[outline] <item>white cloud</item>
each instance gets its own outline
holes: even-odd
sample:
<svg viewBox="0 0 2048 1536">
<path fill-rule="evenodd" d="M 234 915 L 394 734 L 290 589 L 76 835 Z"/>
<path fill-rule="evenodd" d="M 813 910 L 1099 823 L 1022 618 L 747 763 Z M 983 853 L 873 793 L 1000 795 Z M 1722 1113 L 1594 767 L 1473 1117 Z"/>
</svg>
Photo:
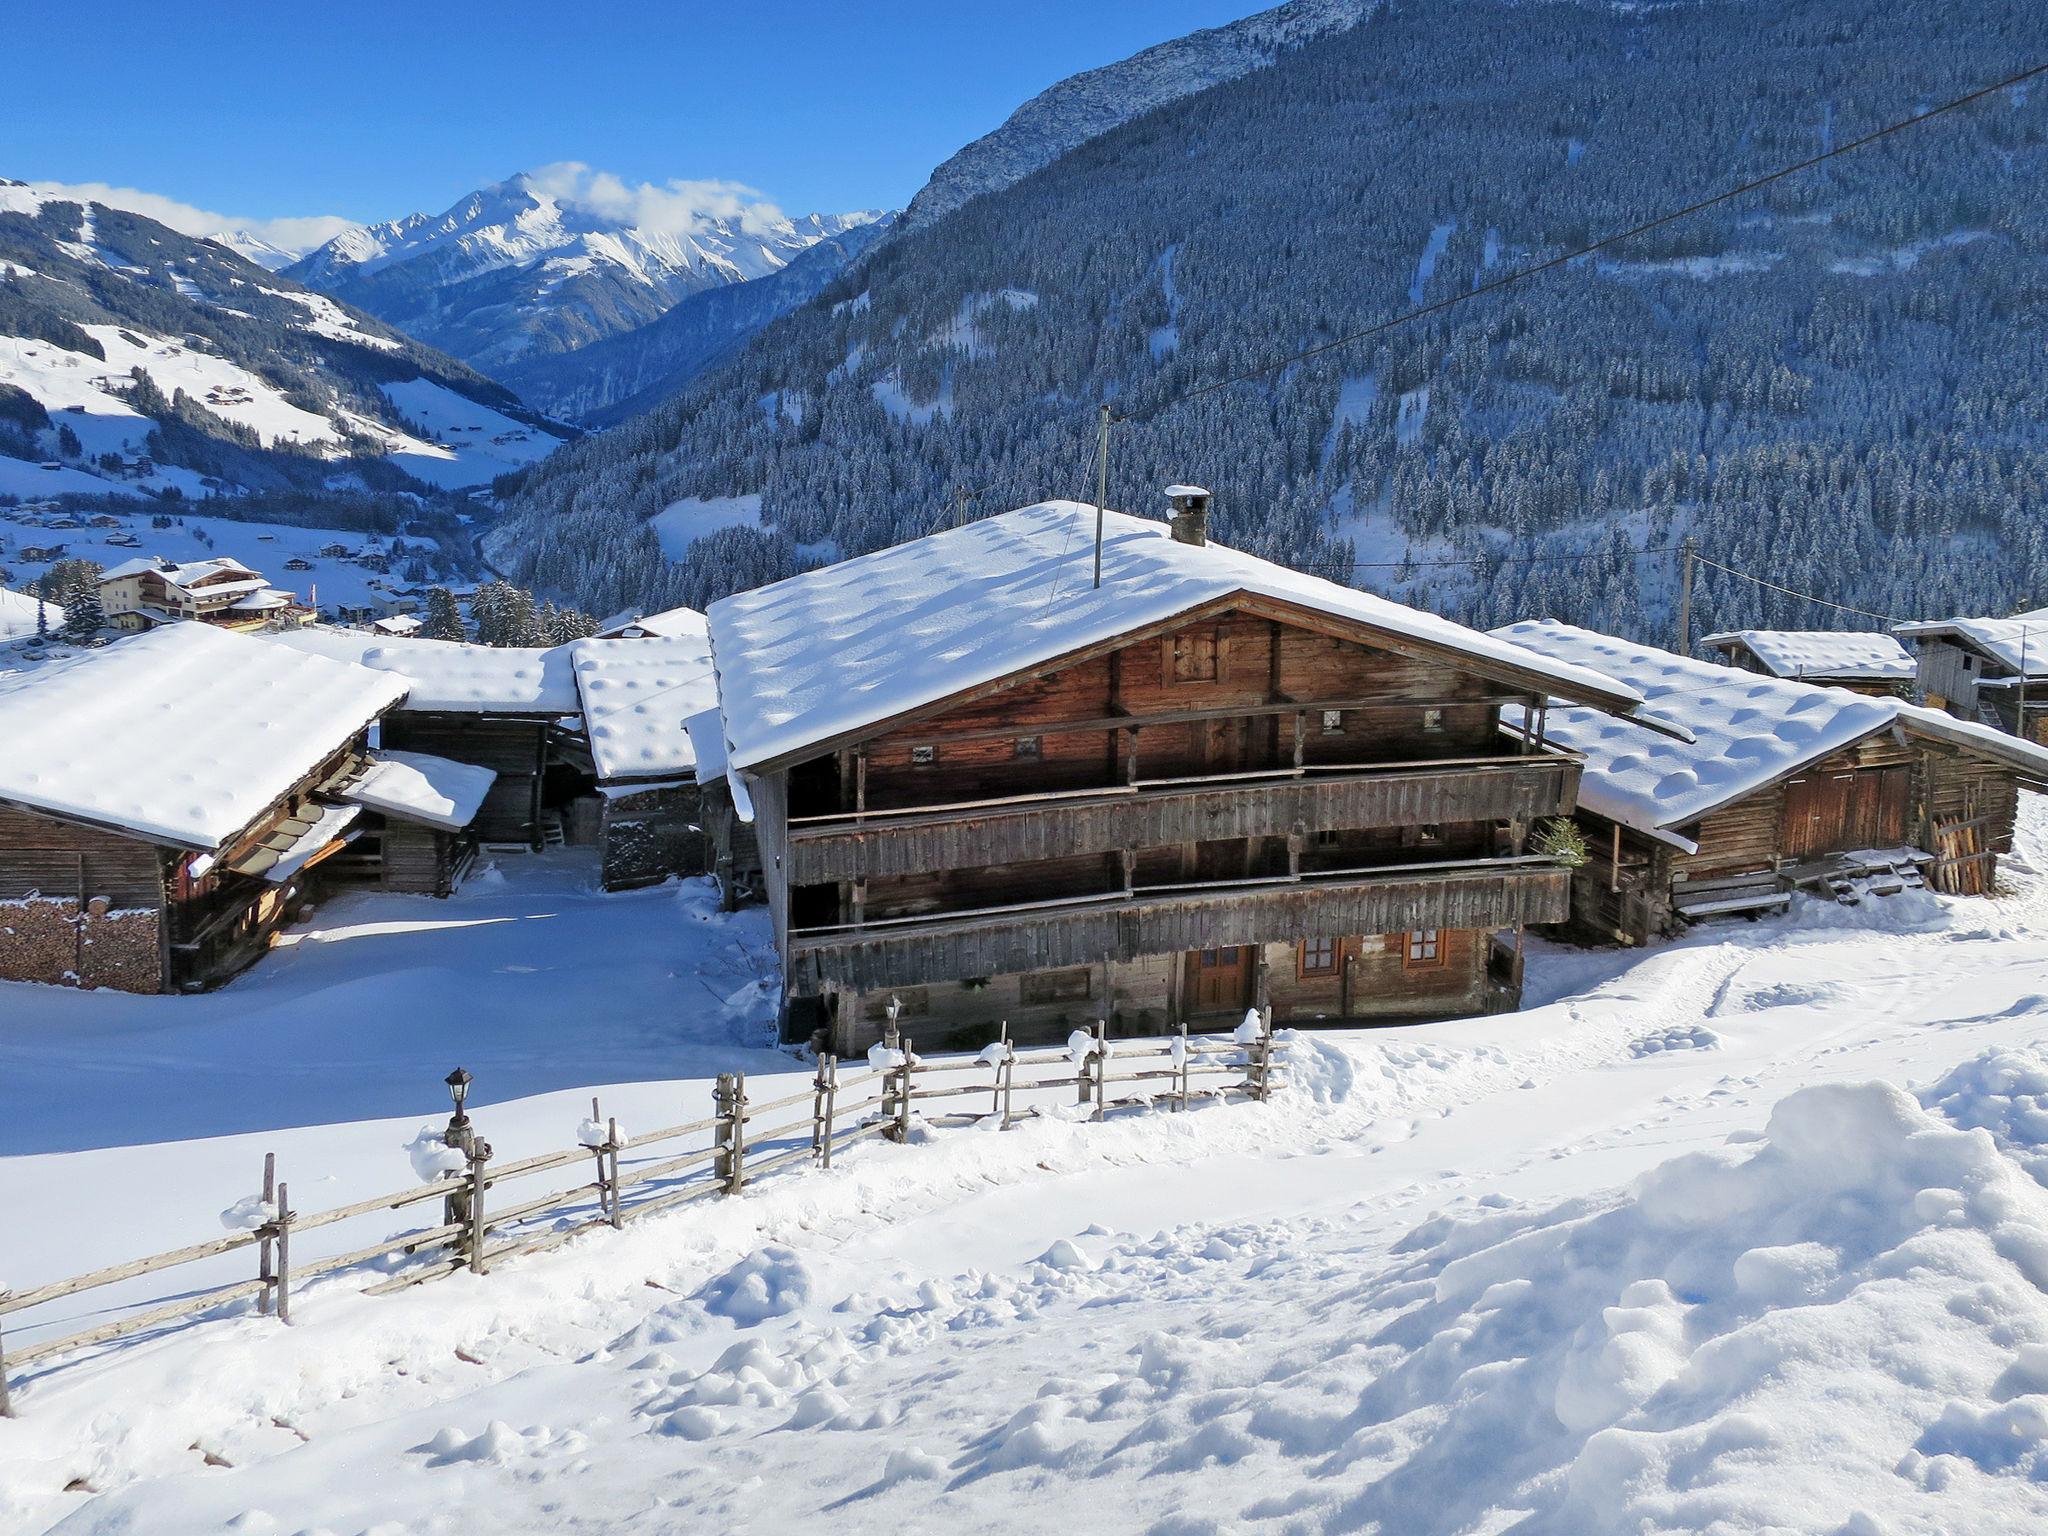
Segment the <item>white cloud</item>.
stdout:
<svg viewBox="0 0 2048 1536">
<path fill-rule="evenodd" d="M 358 225 L 340 216 L 314 216 L 271 219 L 250 219 L 209 211 L 156 193 L 98 183 L 68 184 L 38 180 L 29 184 L 39 192 L 84 201 L 94 201 L 149 217 L 183 234 L 201 237 L 239 230 L 299 255 Z"/>
<path fill-rule="evenodd" d="M 766 234 L 789 223 L 781 208 L 753 188 L 731 180 L 673 180 L 666 182 L 629 184 L 610 172 L 596 171 L 581 162 L 567 161 L 543 166 L 526 174 L 535 187 L 562 204 L 652 232 L 686 236 L 703 232 L 713 220 L 733 221 L 749 233 Z"/>
</svg>

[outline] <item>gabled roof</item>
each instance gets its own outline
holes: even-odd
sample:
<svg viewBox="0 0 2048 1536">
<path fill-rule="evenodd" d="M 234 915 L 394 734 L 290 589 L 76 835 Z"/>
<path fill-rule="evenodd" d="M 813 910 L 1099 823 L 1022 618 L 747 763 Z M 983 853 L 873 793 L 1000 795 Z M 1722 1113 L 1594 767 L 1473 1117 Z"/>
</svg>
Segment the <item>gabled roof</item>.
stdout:
<svg viewBox="0 0 2048 1536">
<path fill-rule="evenodd" d="M 595 639 L 662 637 L 705 638 L 708 632 L 708 621 L 703 613 L 687 607 L 679 607 L 652 614 L 643 614 L 636 610 L 626 610 L 612 616 L 597 630 Z"/>
<path fill-rule="evenodd" d="M 104 582 L 142 574 L 157 574 L 171 584 L 186 587 L 211 577 L 254 577 L 258 575 L 253 569 L 230 557 L 221 556 L 181 563 L 158 557 L 139 557 L 121 563 L 103 572 L 100 580 Z"/>
<path fill-rule="evenodd" d="M 1579 666 L 1596 667 L 1635 687 L 1646 700 L 1642 712 L 1687 728 L 1691 743 L 1650 732 L 1641 725 L 1594 710 L 1552 705 L 1545 721 L 1545 740 L 1585 756 L 1579 804 L 1598 815 L 1648 833 L 1684 825 L 1894 724 L 2000 761 L 2032 777 L 2048 773 L 2048 751 L 1889 697 L 1876 697 L 1731 668 L 1549 620 L 1504 625 L 1493 634 Z M 1521 729 L 1523 711 L 1504 710 L 1504 725 Z"/>
<path fill-rule="evenodd" d="M 1115 512 L 1105 513 L 1101 588 L 1091 585 L 1096 511 L 1077 502 L 1053 501 L 1028 507 L 790 578 L 713 604 L 708 616 L 731 763 L 741 769 L 758 768 L 1096 645 L 1241 596 L 1293 604 L 1395 645 L 1405 640 L 1455 653 L 1475 670 L 1585 702 L 1627 710 L 1640 701 L 1631 689 L 1585 668 L 1547 658 L 1428 613 L 1211 543 L 1198 547 L 1171 540 L 1165 523 Z"/>
<path fill-rule="evenodd" d="M 1911 680 L 1916 674 L 1915 658 L 1895 639 L 1888 634 L 1812 631 L 1759 630 L 1751 629 L 1706 636 L 1701 643 L 1727 652 L 1745 648 L 1770 675 L 1784 679 L 1829 681 L 1843 679 L 1887 681 Z"/>
<path fill-rule="evenodd" d="M 168 625 L 41 668 L 0 678 L 0 800 L 179 847 L 210 850 L 229 842 L 365 725 L 404 698 L 405 680 L 198 623 Z"/>
<path fill-rule="evenodd" d="M 569 647 L 537 648 L 501 648 L 314 625 L 261 637 L 271 643 L 347 661 L 407 678 L 412 685 L 405 707 L 411 711 L 545 716 L 575 714 L 578 703 Z"/>
<path fill-rule="evenodd" d="M 497 775 L 493 769 L 421 753 L 378 750 L 372 764 L 356 783 L 342 792 L 342 798 L 366 809 L 446 830 L 461 830 L 473 820 Z"/>
<path fill-rule="evenodd" d="M 578 640 L 569 647 L 595 771 L 600 782 L 685 777 L 695 772 L 697 755 L 683 722 L 715 702 L 716 692 L 709 642 L 701 635 L 691 636 Z"/>
<path fill-rule="evenodd" d="M 2048 676 L 2048 614 L 2037 611 L 2002 619 L 1964 617 L 1894 625 L 1894 634 L 1916 638 L 1939 638 L 1952 640 L 1998 662 L 2007 672 L 2017 675 L 2023 670 L 2029 678 Z"/>
</svg>

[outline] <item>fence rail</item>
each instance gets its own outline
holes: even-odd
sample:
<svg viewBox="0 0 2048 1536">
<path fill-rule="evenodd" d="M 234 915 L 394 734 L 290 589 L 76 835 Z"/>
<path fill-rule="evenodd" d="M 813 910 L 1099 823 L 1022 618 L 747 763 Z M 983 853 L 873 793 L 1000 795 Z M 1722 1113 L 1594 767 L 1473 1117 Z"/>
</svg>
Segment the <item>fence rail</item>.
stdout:
<svg viewBox="0 0 2048 1536">
<path fill-rule="evenodd" d="M 289 1325 L 293 1286 L 379 1261 L 419 1261 L 381 1277 L 363 1293 L 377 1296 L 465 1270 L 481 1275 L 502 1260 L 543 1252 L 604 1225 L 614 1229 L 710 1195 L 738 1195 L 758 1179 L 808 1163 L 830 1170 L 835 1152 L 873 1137 L 908 1142 L 918 1118 L 939 1126 L 998 1119 L 1004 1130 L 1051 1107 L 1016 1101 L 1066 1090 L 1098 1120 L 1116 1109 L 1166 1107 L 1182 1112 L 1203 1099 L 1267 1099 L 1280 1080 L 1287 1043 L 1274 1037 L 1269 1011 L 1229 1037 L 1168 1037 L 1110 1040 L 1101 1022 L 1062 1048 L 1015 1050 L 1003 1032 L 981 1055 L 924 1061 L 894 1029 L 864 1067 L 846 1073 L 838 1057 L 821 1056 L 809 1087 L 763 1103 L 750 1102 L 744 1073 L 716 1078 L 713 1115 L 628 1140 L 593 1098 L 587 1137 L 573 1147 L 499 1163 L 462 1109 L 468 1074 L 450 1074 L 457 1110 L 442 1138 L 452 1165 L 431 1182 L 316 1212 L 294 1212 L 273 1153 L 265 1156 L 258 1220 L 250 1229 L 16 1291 L 0 1291 L 0 1416 L 13 1416 L 7 1373 L 63 1355 L 154 1330 L 253 1299 L 259 1312 Z M 7 1319 L 63 1298 L 250 1249 L 256 1250 L 256 1278 L 215 1284 L 74 1333 L 7 1348 Z M 292 1241 L 313 1230 L 439 1200 L 441 1219 L 343 1252 L 292 1262 Z M 488 1197 L 521 1180 L 584 1164 L 592 1178 L 502 1205 Z M 956 1100 L 987 1105 L 926 1116 L 917 1107 Z M 709 1136 L 708 1145 L 670 1151 L 677 1141 Z M 660 1148 L 653 1161 L 620 1161 L 628 1147 L 639 1156 Z M 762 1122 L 801 1106 L 805 1112 L 768 1125 Z"/>
</svg>

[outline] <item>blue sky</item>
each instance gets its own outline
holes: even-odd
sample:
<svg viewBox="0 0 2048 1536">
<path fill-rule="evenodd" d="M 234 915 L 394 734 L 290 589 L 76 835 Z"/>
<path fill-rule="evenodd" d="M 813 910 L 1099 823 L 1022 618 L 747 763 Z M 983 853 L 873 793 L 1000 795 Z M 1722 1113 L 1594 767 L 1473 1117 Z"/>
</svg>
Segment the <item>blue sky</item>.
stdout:
<svg viewBox="0 0 2048 1536">
<path fill-rule="evenodd" d="M 1261 0 L 1051 0 L 1003 6 L 972 0 L 782 0 L 778 3 L 562 3 L 358 0 L 338 7 L 236 0 L 80 0 L 76 6 L 28 5 L 10 17 L 0 58 L 0 176 L 139 188 L 244 222 L 327 214 L 365 221 L 444 207 L 468 190 L 524 168 L 574 160 L 632 183 L 719 178 L 752 185 L 790 213 L 902 205 L 941 160 L 1051 82 L 1165 39 L 1262 9 Z"/>
</svg>

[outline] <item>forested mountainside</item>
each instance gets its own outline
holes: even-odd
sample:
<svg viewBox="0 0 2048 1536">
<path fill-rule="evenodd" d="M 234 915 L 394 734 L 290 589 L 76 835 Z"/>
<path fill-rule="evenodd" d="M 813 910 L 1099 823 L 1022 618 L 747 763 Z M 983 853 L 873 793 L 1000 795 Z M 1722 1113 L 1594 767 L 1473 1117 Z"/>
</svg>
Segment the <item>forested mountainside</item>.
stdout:
<svg viewBox="0 0 2048 1536">
<path fill-rule="evenodd" d="M 799 253 L 781 269 L 745 282 L 729 283 L 689 295 L 647 324 L 570 351 L 530 354 L 506 366 L 499 376 L 528 403 L 559 418 L 597 427 L 615 422 L 668 399 L 715 360 L 820 291 L 894 224 L 893 214 L 821 240 Z"/>
<path fill-rule="evenodd" d="M 346 232 L 287 269 L 298 281 L 340 298 L 500 378 L 520 362 L 530 364 L 651 323 L 690 294 L 770 275 L 811 246 L 878 218 L 877 212 L 808 215 L 792 220 L 765 203 L 732 209 L 723 191 L 699 211 L 666 198 L 659 222 L 645 222 L 647 211 L 592 204 L 581 167 L 562 167 L 563 175 L 521 174 L 471 193 L 437 216 L 422 214 Z"/>
<path fill-rule="evenodd" d="M 478 486 L 547 454 L 567 434 L 547 431 L 508 391 L 463 364 L 217 244 L 185 236 L 131 211 L 49 197 L 16 182 L 0 181 L 0 495 L 359 491 Z"/>
<path fill-rule="evenodd" d="M 1018 108 L 998 129 L 968 144 L 938 167 L 904 212 L 905 227 L 923 227 L 975 197 L 1007 187 L 1090 139 L 1156 107 L 1269 64 L 1286 49 L 1355 24 L 1372 9 L 1377 0 L 1294 0 L 1226 26 L 1206 29 L 1148 48 L 1125 60 L 1064 79 Z"/>
<path fill-rule="evenodd" d="M 853 554 L 924 532 L 951 513 L 954 487 L 973 489 L 973 513 L 1086 490 L 1096 402 L 1139 418 L 1115 429 L 1110 498 L 1147 511 L 1168 479 L 1197 479 L 1218 492 L 1220 536 L 1301 566 L 1341 572 L 1483 624 L 1542 613 L 1637 634 L 1664 634 L 1674 560 L 1635 555 L 1693 533 L 1713 559 L 1889 615 L 1995 610 L 2038 598 L 2048 559 L 2040 508 L 2048 482 L 2048 357 L 2037 341 L 2048 300 L 2048 100 L 2009 92 L 1607 253 L 1355 346 L 1172 406 L 1176 394 L 1460 291 L 2011 73 L 2039 52 L 2033 0 L 1983 0 L 1961 15 L 1934 0 L 1711 0 L 1661 7 L 1404 0 L 1255 72 L 1156 109 L 930 225 L 895 237 L 670 403 L 557 456 L 527 475 L 493 547 L 519 580 L 570 593 L 589 610 L 706 599 L 788 571 L 821 549 Z M 646 520 L 681 498 L 754 495 L 763 527 L 727 527 L 669 567 Z M 1696 611 L 1704 624 L 1844 620 L 1707 570 Z"/>
</svg>

